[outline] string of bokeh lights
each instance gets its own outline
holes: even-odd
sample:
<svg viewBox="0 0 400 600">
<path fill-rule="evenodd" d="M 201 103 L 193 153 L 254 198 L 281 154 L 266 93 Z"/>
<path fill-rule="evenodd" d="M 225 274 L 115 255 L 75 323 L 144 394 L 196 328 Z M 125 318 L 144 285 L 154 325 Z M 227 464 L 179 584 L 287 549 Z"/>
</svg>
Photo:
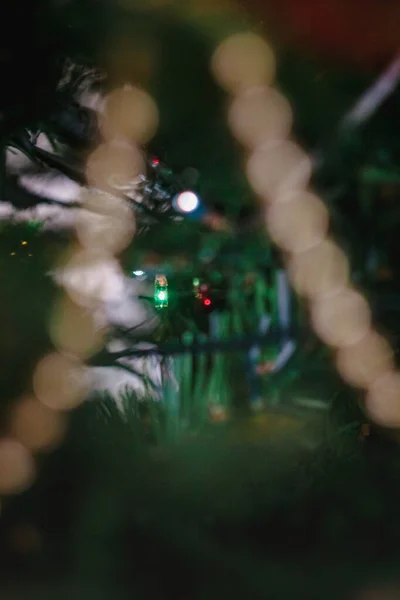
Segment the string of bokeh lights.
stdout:
<svg viewBox="0 0 400 600">
<path fill-rule="evenodd" d="M 83 362 L 102 347 L 107 330 L 105 323 L 99 322 L 98 313 L 105 295 L 105 268 L 122 275 L 117 257 L 131 242 L 135 233 L 135 218 L 130 206 L 115 189 L 135 180 L 146 169 L 140 146 L 148 142 L 158 127 L 158 109 L 152 98 L 144 91 L 131 86 L 111 92 L 106 99 L 99 123 L 104 142 L 89 155 L 86 166 L 86 175 L 90 188 L 83 191 L 81 199 L 83 208 L 79 214 L 75 228 L 76 238 L 56 269 L 62 290 L 49 324 L 49 331 L 55 350 L 41 359 L 34 369 L 32 392 L 17 400 L 10 411 L 7 434 L 0 442 L 0 494 L 5 496 L 22 492 L 32 484 L 35 478 L 35 454 L 53 450 L 62 442 L 67 424 L 68 412 L 79 406 L 87 397 L 91 382 L 90 370 Z"/>
<path fill-rule="evenodd" d="M 310 188 L 312 161 L 297 144 L 289 138 L 293 119 L 290 107 L 285 98 L 273 87 L 276 69 L 274 53 L 268 43 L 258 35 L 251 33 L 240 33 L 225 39 L 214 52 L 211 63 L 211 70 L 216 80 L 231 97 L 228 118 L 231 131 L 247 152 L 246 172 L 249 182 L 257 197 L 265 208 L 265 221 L 269 236 L 283 251 L 292 286 L 298 294 L 308 301 L 311 323 L 319 338 L 334 350 L 337 369 L 344 380 L 353 386 L 365 391 L 365 409 L 370 418 L 380 425 L 391 428 L 400 427 L 400 373 L 396 371 L 393 351 L 387 341 L 373 329 L 370 309 L 366 300 L 351 284 L 349 263 L 345 254 L 328 236 L 329 216 L 325 205 Z"/>
</svg>

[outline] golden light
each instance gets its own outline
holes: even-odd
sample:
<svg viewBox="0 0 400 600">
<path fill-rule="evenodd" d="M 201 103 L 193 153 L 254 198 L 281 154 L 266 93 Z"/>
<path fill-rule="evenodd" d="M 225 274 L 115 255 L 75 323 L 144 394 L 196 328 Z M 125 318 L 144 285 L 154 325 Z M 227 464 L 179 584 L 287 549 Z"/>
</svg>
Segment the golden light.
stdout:
<svg viewBox="0 0 400 600">
<path fill-rule="evenodd" d="M 321 243 L 317 244 L 306 251 L 292 255 L 289 259 L 288 264 L 288 273 L 290 281 L 293 287 L 298 294 L 311 298 L 321 295 L 329 294 L 344 288 L 349 283 L 350 271 L 349 263 L 345 254 L 331 240 L 325 239 Z"/>
<path fill-rule="evenodd" d="M 17 440 L 12 438 L 5 438 L 0 441 L 0 494 L 17 494 L 22 492 L 29 488 L 34 481 L 35 473 L 35 467 L 32 455 L 26 447 Z"/>
<path fill-rule="evenodd" d="M 145 164 L 143 156 L 141 152 L 137 146 L 122 141 L 116 142 L 103 143 L 88 157 L 86 168 L 86 175 L 89 185 L 103 191 L 111 193 L 115 195 L 122 194 L 123 190 L 119 192 L 119 188 L 124 188 L 127 186 L 134 185 L 134 181 L 141 175 L 145 173 Z"/>
<path fill-rule="evenodd" d="M 132 214 L 132 210 L 128 201 L 122 198 L 114 196 L 96 189 L 83 189 L 80 198 L 83 208 L 98 215 L 110 217 L 114 219 L 128 219 Z"/>
<path fill-rule="evenodd" d="M 215 78 L 224 89 L 232 93 L 237 93 L 256 86 L 271 84 L 275 77 L 276 63 L 273 51 L 264 39 L 254 33 L 248 32 L 233 35 L 222 42 L 214 52 L 211 63 L 211 69 Z"/>
<path fill-rule="evenodd" d="M 90 388 L 90 375 L 87 369 L 77 361 L 58 353 L 51 353 L 43 358 L 36 366 L 33 378 L 33 385 L 34 391 L 38 399 L 46 406 L 52 409 L 61 411 L 73 409 L 80 405 L 86 398 Z"/>
<path fill-rule="evenodd" d="M 89 196 L 89 201 L 82 203 L 85 208 L 78 212 L 75 225 L 77 236 L 83 247 L 95 249 L 101 249 L 112 254 L 117 254 L 124 250 L 131 242 L 135 232 L 135 218 L 132 210 L 124 200 L 120 198 L 108 196 L 104 194 L 98 194 L 100 202 L 96 203 L 95 193 Z"/>
<path fill-rule="evenodd" d="M 25 446 L 33 451 L 48 451 L 53 449 L 59 445 L 62 441 L 66 430 L 66 417 L 61 413 L 52 410 L 45 406 L 33 396 L 26 396 L 18 401 L 11 410 L 9 422 L 9 433 L 17 439 Z"/>
<path fill-rule="evenodd" d="M 287 101 L 271 100 L 277 93 L 262 87 L 270 85 L 275 75 L 275 60 L 271 50 L 264 40 L 253 34 L 239 34 L 230 37 L 220 44 L 213 55 L 211 69 L 216 81 L 226 90 L 235 95 L 229 111 L 229 125 L 236 138 L 252 152 L 247 160 L 246 173 L 249 183 L 262 202 L 267 203 L 267 225 L 273 241 L 285 252 L 292 284 L 296 291 L 310 299 L 310 314 L 313 327 L 323 342 L 337 349 L 336 362 L 339 372 L 346 381 L 355 386 L 369 389 L 366 405 L 372 419 L 387 427 L 400 427 L 400 373 L 390 369 L 394 368 L 393 354 L 387 342 L 371 329 L 371 312 L 365 298 L 348 286 L 350 269 L 346 256 L 335 244 L 326 238 L 328 229 L 327 211 L 319 199 L 306 193 L 312 174 L 312 160 L 292 141 L 276 141 L 287 136 L 292 117 L 284 106 Z M 298 203 L 288 202 L 287 194 L 302 193 L 308 200 Z"/>
<path fill-rule="evenodd" d="M 93 312 L 73 302 L 68 296 L 64 296 L 56 305 L 53 311 L 49 328 L 50 337 L 54 345 L 59 351 L 73 355 L 81 359 L 87 359 L 102 348 L 104 341 L 106 330 L 97 324 L 95 316 Z"/>
<path fill-rule="evenodd" d="M 88 308 L 96 308 L 100 302 L 116 299 L 120 297 L 124 290 L 124 282 L 118 261 L 109 255 L 100 251 L 81 249 L 74 249 L 65 260 L 55 271 L 55 278 L 58 283 L 63 286 L 66 292 L 75 303 Z"/>
<path fill-rule="evenodd" d="M 400 427 L 400 372 L 390 371 L 382 376 L 372 384 L 368 391 L 365 403 L 366 409 L 369 415 L 377 424 L 391 428 L 396 428 Z"/>
<path fill-rule="evenodd" d="M 312 324 L 315 331 L 322 341 L 333 347 L 342 347 L 354 344 L 363 338 L 369 330 L 371 322 L 371 313 L 367 302 L 360 294 L 350 288 L 345 288 L 335 293 L 325 296 L 319 297 L 311 302 L 310 307 Z"/>
<path fill-rule="evenodd" d="M 275 202 L 268 206 L 266 214 L 266 219 L 268 231 L 273 241 L 281 248 L 286 251 L 295 253 L 302 252 L 319 243 L 325 238 L 328 230 L 329 222 L 329 217 L 328 212 L 325 206 L 317 196 L 308 192 L 301 192 L 289 195 L 288 200 L 284 202 Z"/>
<path fill-rule="evenodd" d="M 139 88 L 131 87 L 114 90 L 105 98 L 104 111 L 100 118 L 100 130 L 105 140 L 113 140 L 116 138 L 124 137 L 139 144 L 145 144 L 153 137 L 157 129 L 159 121 L 159 115 L 157 105 L 149 94 Z"/>
<path fill-rule="evenodd" d="M 367 335 L 353 345 L 341 348 L 337 351 L 336 364 L 339 373 L 346 382 L 355 387 L 366 389 L 374 383 L 381 376 L 394 368 L 394 354 L 388 342 L 381 336 L 374 331 L 370 331 Z"/>
<path fill-rule="evenodd" d="M 289 102 L 277 91 L 268 87 L 256 87 L 248 90 L 235 98 L 230 107 L 228 118 L 231 129 L 238 140 L 245 146 L 252 149 L 271 141 L 280 141 L 287 138 L 292 126 L 293 116 Z"/>
<path fill-rule="evenodd" d="M 312 172 L 311 160 L 303 150 L 291 141 L 286 141 L 268 144 L 259 148 L 251 154 L 246 167 L 248 180 L 256 193 L 265 201 L 271 202 L 280 201 L 287 193 L 302 191 L 308 186 Z"/>
</svg>

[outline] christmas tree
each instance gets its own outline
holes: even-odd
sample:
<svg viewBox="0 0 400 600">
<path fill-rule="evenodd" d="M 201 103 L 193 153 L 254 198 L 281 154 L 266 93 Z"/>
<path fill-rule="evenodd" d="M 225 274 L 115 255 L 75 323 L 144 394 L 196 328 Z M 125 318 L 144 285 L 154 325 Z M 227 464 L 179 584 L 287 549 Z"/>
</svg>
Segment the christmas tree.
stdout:
<svg viewBox="0 0 400 600">
<path fill-rule="evenodd" d="M 392 128 L 399 96 L 373 97 L 375 113 L 359 111 L 376 88 L 375 73 L 321 72 L 320 62 L 279 46 L 278 88 L 272 87 L 275 61 L 269 45 L 256 34 L 230 35 L 256 28 L 240 13 L 219 7 L 131 5 L 127 2 L 32 3 L 23 18 L 15 3 L 3 42 L 2 194 L 0 200 L 2 259 L 2 321 L 1 364 L 3 435 L 0 442 L 1 541 L 5 598 L 77 593 L 101 597 L 175 598 L 251 597 L 341 597 L 350 590 L 396 585 L 398 477 L 398 447 L 385 427 L 395 431 L 397 376 L 393 368 L 397 333 L 395 223 L 398 177 Z M 294 106 L 294 145 L 264 145 L 262 135 L 282 142 L 289 134 L 292 118 L 286 95 Z M 281 187 L 298 196 L 298 204 L 279 202 Z M 376 569 L 376 556 L 385 552 L 387 562 Z M 398 73 L 392 66 L 388 72 L 393 85 Z M 386 198 L 388 208 L 380 214 L 379 205 Z M 260 72 L 269 87 L 258 86 Z M 350 276 L 357 281 L 357 292 L 349 285 Z M 371 314 L 361 292 L 370 300 Z"/>
</svg>

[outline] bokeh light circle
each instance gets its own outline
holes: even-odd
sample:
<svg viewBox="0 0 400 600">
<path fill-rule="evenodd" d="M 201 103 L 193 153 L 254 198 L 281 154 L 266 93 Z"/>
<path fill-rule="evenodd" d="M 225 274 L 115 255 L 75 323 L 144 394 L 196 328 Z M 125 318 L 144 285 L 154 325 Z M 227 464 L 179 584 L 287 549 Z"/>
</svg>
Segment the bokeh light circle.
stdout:
<svg viewBox="0 0 400 600">
<path fill-rule="evenodd" d="M 5 438 L 0 441 L 0 494 L 8 495 L 9 494 L 18 494 L 29 488 L 33 482 L 35 477 L 35 467 L 33 457 L 27 448 L 20 442 L 13 438 Z"/>
<path fill-rule="evenodd" d="M 400 373 L 395 371 L 391 371 L 384 374 L 372 384 L 368 391 L 365 402 L 365 406 L 368 414 L 373 421 L 382 426 L 392 428 L 400 428 Z"/>
<path fill-rule="evenodd" d="M 93 213 L 103 216 L 107 216 L 116 219 L 128 219 L 130 214 L 132 216 L 132 208 L 129 202 L 125 199 L 106 193 L 94 188 L 83 189 L 80 198 L 83 208 Z"/>
<path fill-rule="evenodd" d="M 80 363 L 73 359 L 58 353 L 51 353 L 40 360 L 36 367 L 33 378 L 33 385 L 34 391 L 38 399 L 46 406 L 52 409 L 61 411 L 74 409 L 82 403 L 86 398 L 90 388 L 91 380 L 91 376 L 89 370 Z"/>
<path fill-rule="evenodd" d="M 185 191 L 176 196 L 174 200 L 174 204 L 179 211 L 185 213 L 190 213 L 195 211 L 199 206 L 200 202 L 198 196 L 194 193 L 190 191 Z"/>
<path fill-rule="evenodd" d="M 53 449 L 61 443 L 66 430 L 66 418 L 64 414 L 52 410 L 45 406 L 33 396 L 27 396 L 22 398 L 12 407 L 9 422 L 9 433 L 17 439 L 25 446 L 33 451 L 48 451 Z"/>
<path fill-rule="evenodd" d="M 323 296 L 311 301 L 310 307 L 312 324 L 315 331 L 322 341 L 333 347 L 342 347 L 354 344 L 363 338 L 369 330 L 371 322 L 371 313 L 368 304 L 361 294 L 350 288 L 346 288 L 335 293 Z"/>
<path fill-rule="evenodd" d="M 228 119 L 231 128 L 237 139 L 245 146 L 252 149 L 271 141 L 280 141 L 287 138 L 292 127 L 293 117 L 290 105 L 283 95 L 272 88 L 263 86 L 251 89 L 234 98 L 229 110 Z"/>
<path fill-rule="evenodd" d="M 92 152 L 87 161 L 86 168 L 86 176 L 89 185 L 103 191 L 108 192 L 114 195 L 123 194 L 126 189 L 134 185 L 134 182 L 137 178 L 145 173 L 145 162 L 142 154 L 139 148 L 135 145 L 120 141 L 113 141 L 115 142 L 104 143 L 100 145 Z"/>
<path fill-rule="evenodd" d="M 354 344 L 346 347 L 340 348 L 337 353 L 336 360 L 336 365 L 339 373 L 346 382 L 355 387 L 366 389 L 385 373 L 394 368 L 394 354 L 388 342 L 376 332 L 371 330 L 366 336 Z"/>
<path fill-rule="evenodd" d="M 279 247 L 288 252 L 302 252 L 322 241 L 326 236 L 328 229 L 329 221 L 329 217 L 327 209 L 318 197 L 308 192 L 302 192 L 289 195 L 290 200 L 283 202 L 277 202 L 273 203 L 267 207 L 266 215 L 267 217 L 266 221 L 269 234 L 273 240 Z"/>
<path fill-rule="evenodd" d="M 290 281 L 293 287 L 298 294 L 310 298 L 333 293 L 347 286 L 350 276 L 350 269 L 348 259 L 342 250 L 329 239 L 325 239 L 320 243 L 313 246 L 308 250 L 291 256 L 288 261 L 288 273 Z"/>
<path fill-rule="evenodd" d="M 83 209 L 78 212 L 76 219 L 76 234 L 82 246 L 92 249 L 102 249 L 113 254 L 118 254 L 130 245 L 135 232 L 135 221 L 133 211 L 126 205 L 127 211 L 121 205 L 118 215 L 118 207 L 115 205 L 115 214 L 105 215 L 95 211 Z M 119 201 L 125 204 L 123 200 L 115 198 L 116 203 Z M 112 204 L 113 200 L 111 197 L 108 202 Z"/>
<path fill-rule="evenodd" d="M 264 39 L 254 33 L 248 32 L 233 35 L 225 40 L 216 48 L 211 61 L 211 69 L 215 78 L 226 91 L 236 93 L 256 86 L 272 84 L 275 76 L 276 63 L 273 51 Z"/>
<path fill-rule="evenodd" d="M 79 248 L 76 248 L 66 254 L 63 260 L 55 271 L 54 275 L 57 282 L 62 286 L 73 301 L 81 306 L 94 309 L 102 302 L 114 301 L 120 299 L 125 290 L 125 284 L 118 261 L 104 252 Z"/>
<path fill-rule="evenodd" d="M 265 201 L 272 202 L 281 200 L 288 193 L 304 190 L 309 184 L 312 172 L 311 160 L 303 150 L 291 141 L 272 143 L 259 148 L 250 155 L 246 168 L 248 180 L 256 193 Z"/>
<path fill-rule="evenodd" d="M 54 345 L 59 351 L 73 355 L 81 359 L 87 359 L 95 353 L 100 350 L 103 345 L 106 330 L 98 324 L 94 313 L 86 308 L 76 304 L 67 296 L 65 296 L 56 303 L 51 317 L 49 329 L 50 337 Z"/>
<path fill-rule="evenodd" d="M 159 115 L 157 106 L 154 100 L 148 93 L 141 89 L 127 86 L 121 89 L 117 89 L 108 94 L 104 102 L 104 108 L 103 113 L 100 118 L 100 130 L 105 140 L 112 140 L 125 137 L 139 144 L 145 144 L 153 137 L 157 129 L 159 121 Z"/>
</svg>

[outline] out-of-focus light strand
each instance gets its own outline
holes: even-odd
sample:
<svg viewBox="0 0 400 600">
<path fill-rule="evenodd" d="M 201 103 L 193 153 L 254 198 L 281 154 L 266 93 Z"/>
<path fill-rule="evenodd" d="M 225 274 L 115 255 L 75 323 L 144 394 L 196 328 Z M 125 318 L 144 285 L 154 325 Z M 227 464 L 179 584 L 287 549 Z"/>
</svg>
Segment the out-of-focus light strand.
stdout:
<svg viewBox="0 0 400 600">
<path fill-rule="evenodd" d="M 367 301 L 350 284 L 350 268 L 346 256 L 334 242 L 328 238 L 328 212 L 323 202 L 308 190 L 312 172 L 312 161 L 300 147 L 288 138 L 292 121 L 290 108 L 284 99 L 271 87 L 275 73 L 275 60 L 273 51 L 266 41 L 252 33 L 231 35 L 217 47 L 211 60 L 211 70 L 216 80 L 232 97 L 227 120 L 233 134 L 249 152 L 246 169 L 249 182 L 266 211 L 266 228 L 271 238 L 285 254 L 291 281 L 295 291 L 310 301 L 311 322 L 320 339 L 336 350 L 336 364 L 340 374 L 347 383 L 367 391 L 365 407 L 371 418 L 381 425 L 400 428 L 400 374 L 394 370 L 393 354 L 388 343 L 372 329 L 371 314 Z"/>
<path fill-rule="evenodd" d="M 66 425 L 66 413 L 83 403 L 91 386 L 90 370 L 82 362 L 101 346 L 105 332 L 97 326 L 93 312 L 99 304 L 117 293 L 115 285 L 108 288 L 105 284 L 104 268 L 117 275 L 119 265 L 115 256 L 129 245 L 135 232 L 134 216 L 119 191 L 129 187 L 145 168 L 143 157 L 138 145 L 148 142 L 158 127 L 158 110 L 154 101 L 146 92 L 129 86 L 111 93 L 106 99 L 101 117 L 100 127 L 105 141 L 88 158 L 86 168 L 87 179 L 92 189 L 82 191 L 83 210 L 76 224 L 76 234 L 80 244 L 71 246 L 68 257 L 54 272 L 55 278 L 65 293 L 56 307 L 50 325 L 50 336 L 57 350 L 42 358 L 35 367 L 33 378 L 34 395 L 23 397 L 12 407 L 9 422 L 9 436 L 0 440 L 0 495 L 21 493 L 32 484 L 35 477 L 34 452 L 51 450 L 62 441 Z"/>
</svg>

